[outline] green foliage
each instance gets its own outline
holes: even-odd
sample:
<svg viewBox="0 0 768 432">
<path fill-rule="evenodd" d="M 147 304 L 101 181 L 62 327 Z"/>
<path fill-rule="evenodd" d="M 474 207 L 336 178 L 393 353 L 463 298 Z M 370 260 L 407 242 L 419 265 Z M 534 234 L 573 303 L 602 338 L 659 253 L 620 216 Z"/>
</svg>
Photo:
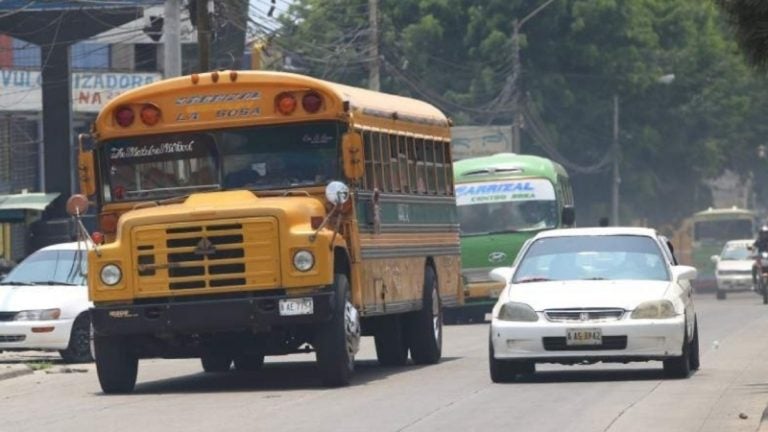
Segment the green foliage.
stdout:
<svg viewBox="0 0 768 432">
<path fill-rule="evenodd" d="M 553 149 L 573 165 L 595 168 L 611 146 L 613 95 L 619 96 L 623 221 L 638 218 L 654 224 L 668 224 L 711 204 L 703 182 L 729 168 L 745 176 L 754 173 L 758 181 L 766 176 L 766 161 L 756 160 L 756 148 L 763 143 L 768 127 L 761 117 L 768 107 L 768 91 L 761 77 L 754 76 L 739 56 L 735 41 L 730 39 L 727 24 L 714 3 L 700 0 L 556 0 L 522 25 L 519 42 L 522 74 L 512 86 L 513 24 L 542 4 L 544 0 L 400 0 L 380 3 L 380 52 L 383 91 L 423 98 L 445 111 L 459 124 L 512 124 L 514 89 L 527 109 L 522 151 L 554 156 Z M 296 0 L 289 16 L 284 17 L 278 42 L 282 48 L 303 58 L 307 74 L 366 87 L 370 60 L 367 0 Z M 591 224 L 608 209 L 610 196 L 610 172 L 605 167 L 589 175 L 573 170 L 581 224 Z M 668 86 L 659 82 L 660 76 L 673 73 L 676 78 Z"/>
</svg>

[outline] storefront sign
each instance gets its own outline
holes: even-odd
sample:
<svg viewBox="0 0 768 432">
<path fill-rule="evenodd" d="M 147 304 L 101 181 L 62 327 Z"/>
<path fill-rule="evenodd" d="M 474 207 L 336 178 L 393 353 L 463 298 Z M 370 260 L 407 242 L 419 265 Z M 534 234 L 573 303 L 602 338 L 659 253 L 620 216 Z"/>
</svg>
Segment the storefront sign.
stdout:
<svg viewBox="0 0 768 432">
<path fill-rule="evenodd" d="M 156 73 L 122 73 L 100 72 L 74 72 L 71 77 L 73 112 L 98 112 L 110 100 L 121 93 L 134 88 L 161 80 L 163 75 Z M 0 69 L 0 111 L 28 111 L 37 112 L 42 111 L 41 75 L 39 71 L 8 69 Z"/>
</svg>

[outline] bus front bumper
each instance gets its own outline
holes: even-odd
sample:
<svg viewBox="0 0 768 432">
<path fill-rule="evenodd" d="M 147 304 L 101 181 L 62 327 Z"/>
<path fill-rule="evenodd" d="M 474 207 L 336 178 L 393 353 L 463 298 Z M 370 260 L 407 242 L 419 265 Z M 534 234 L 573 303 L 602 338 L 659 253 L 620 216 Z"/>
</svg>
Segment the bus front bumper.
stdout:
<svg viewBox="0 0 768 432">
<path fill-rule="evenodd" d="M 174 301 L 161 301 L 144 304 L 97 306 L 90 310 L 95 333 L 99 335 L 150 335 L 188 333 L 203 333 L 240 330 L 265 331 L 274 326 L 286 326 L 327 322 L 334 312 L 334 292 L 328 291 L 297 296 L 279 295 L 259 297 Z M 311 313 L 304 307 L 301 313 L 281 312 L 281 302 L 312 298 Z"/>
</svg>

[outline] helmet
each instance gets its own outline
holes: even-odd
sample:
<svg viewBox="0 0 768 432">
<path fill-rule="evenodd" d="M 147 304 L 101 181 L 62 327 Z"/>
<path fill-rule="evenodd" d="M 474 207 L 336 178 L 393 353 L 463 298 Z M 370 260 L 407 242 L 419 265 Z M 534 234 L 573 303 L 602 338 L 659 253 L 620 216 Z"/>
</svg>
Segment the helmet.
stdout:
<svg viewBox="0 0 768 432">
<path fill-rule="evenodd" d="M 758 233 L 758 237 L 762 239 L 768 239 L 768 225 L 764 225 L 762 226 L 761 226 Z"/>
</svg>

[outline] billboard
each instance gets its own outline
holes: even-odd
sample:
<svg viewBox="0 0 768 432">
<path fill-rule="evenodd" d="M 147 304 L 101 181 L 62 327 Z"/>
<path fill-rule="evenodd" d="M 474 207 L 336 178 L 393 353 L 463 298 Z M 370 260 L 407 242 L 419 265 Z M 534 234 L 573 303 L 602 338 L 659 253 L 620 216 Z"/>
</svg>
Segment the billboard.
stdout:
<svg viewBox="0 0 768 432">
<path fill-rule="evenodd" d="M 106 72 L 74 72 L 71 78 L 73 111 L 96 113 L 110 100 L 119 94 L 131 89 L 160 80 L 163 76 L 159 73 L 128 73 Z M 13 69 L 0 69 L 0 111 L 30 111 L 35 112 L 42 111 L 42 102 L 41 75 L 39 71 Z"/>
<path fill-rule="evenodd" d="M 512 143 L 512 126 L 456 126 L 451 128 L 452 134 L 452 156 L 454 160 L 490 155 L 503 152 L 513 152 Z"/>
</svg>

